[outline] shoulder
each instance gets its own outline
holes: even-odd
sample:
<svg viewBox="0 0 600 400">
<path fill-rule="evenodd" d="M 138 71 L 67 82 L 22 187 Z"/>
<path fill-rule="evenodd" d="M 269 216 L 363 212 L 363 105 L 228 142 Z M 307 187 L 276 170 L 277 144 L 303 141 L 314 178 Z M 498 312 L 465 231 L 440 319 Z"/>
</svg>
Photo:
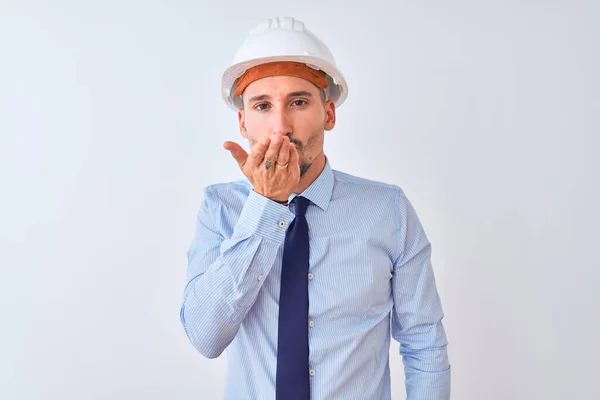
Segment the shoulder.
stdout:
<svg viewBox="0 0 600 400">
<path fill-rule="evenodd" d="M 389 196 L 396 198 L 403 195 L 403 189 L 399 185 L 381 181 L 366 178 L 335 170 L 333 170 L 336 189 L 345 189 L 359 191 L 368 195 Z"/>
<path fill-rule="evenodd" d="M 214 194 L 234 192 L 243 192 L 248 193 L 251 187 L 248 181 L 244 179 L 234 181 L 226 182 L 222 182 L 210 184 L 204 187 L 204 192 Z"/>
<path fill-rule="evenodd" d="M 214 183 L 204 187 L 204 200 L 209 203 L 213 203 L 216 202 L 222 204 L 244 202 L 252 188 L 249 182 L 244 179 L 234 181 Z"/>
</svg>

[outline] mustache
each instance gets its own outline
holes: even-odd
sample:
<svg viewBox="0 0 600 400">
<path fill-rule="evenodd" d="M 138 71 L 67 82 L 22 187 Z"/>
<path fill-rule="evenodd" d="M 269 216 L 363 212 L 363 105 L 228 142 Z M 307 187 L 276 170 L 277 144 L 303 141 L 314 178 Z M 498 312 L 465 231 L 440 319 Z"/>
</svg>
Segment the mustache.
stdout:
<svg viewBox="0 0 600 400">
<path fill-rule="evenodd" d="M 302 142 L 301 142 L 298 140 L 290 138 L 291 139 L 289 139 L 291 143 L 293 143 L 296 147 L 297 148 L 301 148 L 303 147 Z"/>
</svg>

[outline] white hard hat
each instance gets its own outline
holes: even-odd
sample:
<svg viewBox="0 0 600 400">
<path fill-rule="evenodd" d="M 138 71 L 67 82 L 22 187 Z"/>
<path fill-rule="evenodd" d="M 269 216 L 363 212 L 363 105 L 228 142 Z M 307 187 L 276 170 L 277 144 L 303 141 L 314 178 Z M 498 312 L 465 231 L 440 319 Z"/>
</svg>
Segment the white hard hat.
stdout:
<svg viewBox="0 0 600 400">
<path fill-rule="evenodd" d="M 222 77 L 222 95 L 224 100 L 232 109 L 237 110 L 242 107 L 241 96 L 235 96 L 235 80 L 242 75 L 247 69 L 262 64 L 278 61 L 289 61 L 302 62 L 314 69 L 319 69 L 325 72 L 329 87 L 325 88 L 327 100 L 333 100 L 338 108 L 347 97 L 348 91 L 346 80 L 336 65 L 332 54 L 324 42 L 304 27 L 304 23 L 290 17 L 271 18 L 253 28 L 247 38 L 235 54 L 232 64 L 224 73 Z"/>
</svg>

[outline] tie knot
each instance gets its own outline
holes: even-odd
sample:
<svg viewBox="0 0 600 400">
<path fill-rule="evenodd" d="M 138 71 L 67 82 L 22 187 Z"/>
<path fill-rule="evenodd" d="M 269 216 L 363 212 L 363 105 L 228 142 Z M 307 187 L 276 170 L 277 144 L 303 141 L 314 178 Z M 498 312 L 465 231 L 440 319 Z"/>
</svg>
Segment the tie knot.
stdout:
<svg viewBox="0 0 600 400">
<path fill-rule="evenodd" d="M 304 216 L 308 207 L 310 200 L 304 197 L 300 196 L 296 196 L 292 201 L 295 205 L 296 210 L 295 213 L 296 217 L 300 216 Z"/>
</svg>

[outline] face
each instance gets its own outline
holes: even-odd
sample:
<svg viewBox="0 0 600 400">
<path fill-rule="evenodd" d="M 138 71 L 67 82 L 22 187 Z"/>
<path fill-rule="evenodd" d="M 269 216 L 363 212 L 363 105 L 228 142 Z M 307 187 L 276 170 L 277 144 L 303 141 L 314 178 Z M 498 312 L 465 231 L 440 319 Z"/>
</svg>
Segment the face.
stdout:
<svg viewBox="0 0 600 400">
<path fill-rule="evenodd" d="M 335 103 L 329 100 L 324 102 L 321 96 L 320 89 L 312 83 L 304 79 L 290 76 L 274 76 L 260 79 L 248 85 L 242 95 L 244 107 L 237 112 L 241 135 L 249 140 L 250 149 L 265 136 L 272 136 L 277 135 L 288 136 L 291 142 L 295 144 L 299 156 L 301 176 L 305 175 L 315 159 L 323 153 L 324 131 L 333 129 L 335 122 Z"/>
</svg>

